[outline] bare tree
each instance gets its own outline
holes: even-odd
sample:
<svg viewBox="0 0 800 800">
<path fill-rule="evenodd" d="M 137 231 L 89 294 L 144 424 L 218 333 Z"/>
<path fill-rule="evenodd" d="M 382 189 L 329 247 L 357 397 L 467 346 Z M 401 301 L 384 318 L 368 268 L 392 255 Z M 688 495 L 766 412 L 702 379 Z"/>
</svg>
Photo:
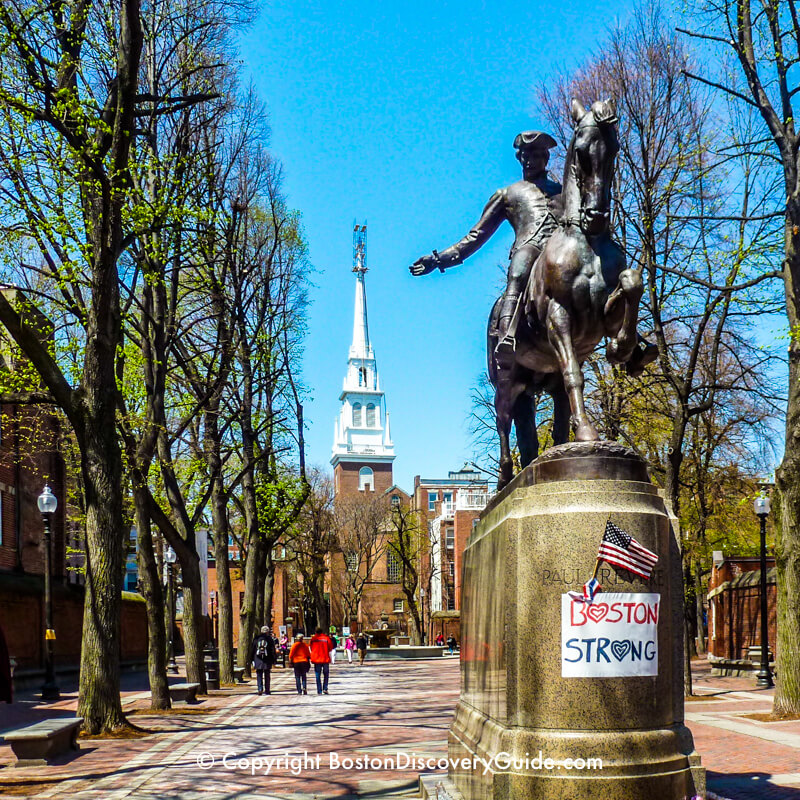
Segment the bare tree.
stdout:
<svg viewBox="0 0 800 800">
<path fill-rule="evenodd" d="M 798 91 L 797 66 L 800 61 L 800 11 L 795 0 L 762 0 L 754 5 L 750 0 L 701 0 L 698 5 L 704 14 L 705 27 L 683 32 L 710 49 L 707 69 L 687 69 L 687 74 L 696 82 L 711 87 L 746 110 L 751 110 L 762 120 L 762 129 L 739 143 L 734 154 L 772 159 L 782 180 L 780 188 L 764 195 L 775 205 L 764 210 L 783 221 L 782 256 L 779 274 L 783 279 L 786 316 L 790 333 L 784 457 L 776 473 L 776 534 L 778 667 L 774 705 L 774 713 L 800 713 L 800 546 L 800 333 L 800 167 L 797 156 L 800 144 L 793 105 Z M 722 69 L 712 69 L 711 63 L 722 64 Z"/>
</svg>

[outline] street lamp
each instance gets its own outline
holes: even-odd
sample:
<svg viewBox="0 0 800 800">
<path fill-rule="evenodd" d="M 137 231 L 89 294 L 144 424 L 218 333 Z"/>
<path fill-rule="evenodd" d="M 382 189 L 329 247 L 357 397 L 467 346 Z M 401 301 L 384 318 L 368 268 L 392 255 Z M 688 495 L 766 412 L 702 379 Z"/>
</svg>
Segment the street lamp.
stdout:
<svg viewBox="0 0 800 800">
<path fill-rule="evenodd" d="M 175 659 L 174 648 L 175 604 L 175 598 L 173 576 L 173 566 L 177 559 L 176 553 L 171 547 L 167 547 L 164 557 L 167 567 L 167 583 L 169 627 L 168 636 L 168 671 L 176 675 L 179 670 Z"/>
<path fill-rule="evenodd" d="M 770 512 L 770 500 L 766 492 L 767 484 L 762 484 L 762 493 L 754 500 L 754 510 L 760 521 L 760 584 L 761 648 L 760 668 L 757 674 L 757 687 L 770 689 L 773 685 L 773 680 L 769 665 L 768 632 L 767 580 L 766 571 L 766 519 Z"/>
<path fill-rule="evenodd" d="M 44 563 L 45 615 L 45 681 L 41 691 L 43 701 L 56 701 L 60 699 L 60 692 L 55 680 L 53 647 L 55 638 L 52 622 L 51 558 L 51 517 L 58 507 L 57 499 L 50 489 L 47 484 L 37 500 L 38 508 L 42 515 L 44 527 L 44 542 L 45 546 Z"/>
</svg>

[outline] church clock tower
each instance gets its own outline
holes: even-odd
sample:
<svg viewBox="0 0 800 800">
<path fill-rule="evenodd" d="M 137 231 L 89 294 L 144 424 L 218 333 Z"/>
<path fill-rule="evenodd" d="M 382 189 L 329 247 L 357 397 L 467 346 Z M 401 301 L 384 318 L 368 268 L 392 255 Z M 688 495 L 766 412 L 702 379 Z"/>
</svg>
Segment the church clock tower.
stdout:
<svg viewBox="0 0 800 800">
<path fill-rule="evenodd" d="M 335 426 L 331 463 L 334 469 L 335 492 L 337 496 L 351 495 L 359 491 L 383 493 L 393 485 L 392 463 L 395 456 L 385 404 L 384 394 L 381 389 L 376 360 L 369 336 L 365 286 L 366 262 L 366 225 L 355 224 L 353 239 L 353 272 L 356 276 L 353 333 L 346 373 L 340 398 L 342 405 Z"/>
</svg>

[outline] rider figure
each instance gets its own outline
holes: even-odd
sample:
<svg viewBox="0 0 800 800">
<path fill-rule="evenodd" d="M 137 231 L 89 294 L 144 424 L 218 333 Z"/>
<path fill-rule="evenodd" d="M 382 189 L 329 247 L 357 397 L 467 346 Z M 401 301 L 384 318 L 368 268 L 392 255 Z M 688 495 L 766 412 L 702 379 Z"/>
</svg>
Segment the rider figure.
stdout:
<svg viewBox="0 0 800 800">
<path fill-rule="evenodd" d="M 495 352 L 505 360 L 514 353 L 518 306 L 532 266 L 555 228 L 562 213 L 561 198 L 561 185 L 548 177 L 547 170 L 550 149 L 556 146 L 555 140 L 547 134 L 539 131 L 526 131 L 517 135 L 514 141 L 516 155 L 522 166 L 523 176 L 521 180 L 495 192 L 488 202 L 479 220 L 464 238 L 445 250 L 421 257 L 409 269 L 416 276 L 428 274 L 436 268 L 443 272 L 446 268 L 460 264 L 482 246 L 506 219 L 511 224 L 517 236 L 511 250 L 506 289 L 499 308 L 497 337 L 499 341 Z"/>
</svg>

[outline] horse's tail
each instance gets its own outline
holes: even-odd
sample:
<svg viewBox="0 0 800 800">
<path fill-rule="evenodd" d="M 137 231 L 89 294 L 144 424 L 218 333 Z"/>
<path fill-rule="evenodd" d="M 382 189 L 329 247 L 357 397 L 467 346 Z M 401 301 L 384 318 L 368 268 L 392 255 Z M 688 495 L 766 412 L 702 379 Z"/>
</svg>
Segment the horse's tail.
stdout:
<svg viewBox="0 0 800 800">
<path fill-rule="evenodd" d="M 498 333 L 499 311 L 503 295 L 496 300 L 493 306 L 489 316 L 487 331 L 487 369 L 490 381 L 496 388 L 496 382 L 497 366 L 495 360 L 495 350 L 499 340 Z"/>
</svg>

